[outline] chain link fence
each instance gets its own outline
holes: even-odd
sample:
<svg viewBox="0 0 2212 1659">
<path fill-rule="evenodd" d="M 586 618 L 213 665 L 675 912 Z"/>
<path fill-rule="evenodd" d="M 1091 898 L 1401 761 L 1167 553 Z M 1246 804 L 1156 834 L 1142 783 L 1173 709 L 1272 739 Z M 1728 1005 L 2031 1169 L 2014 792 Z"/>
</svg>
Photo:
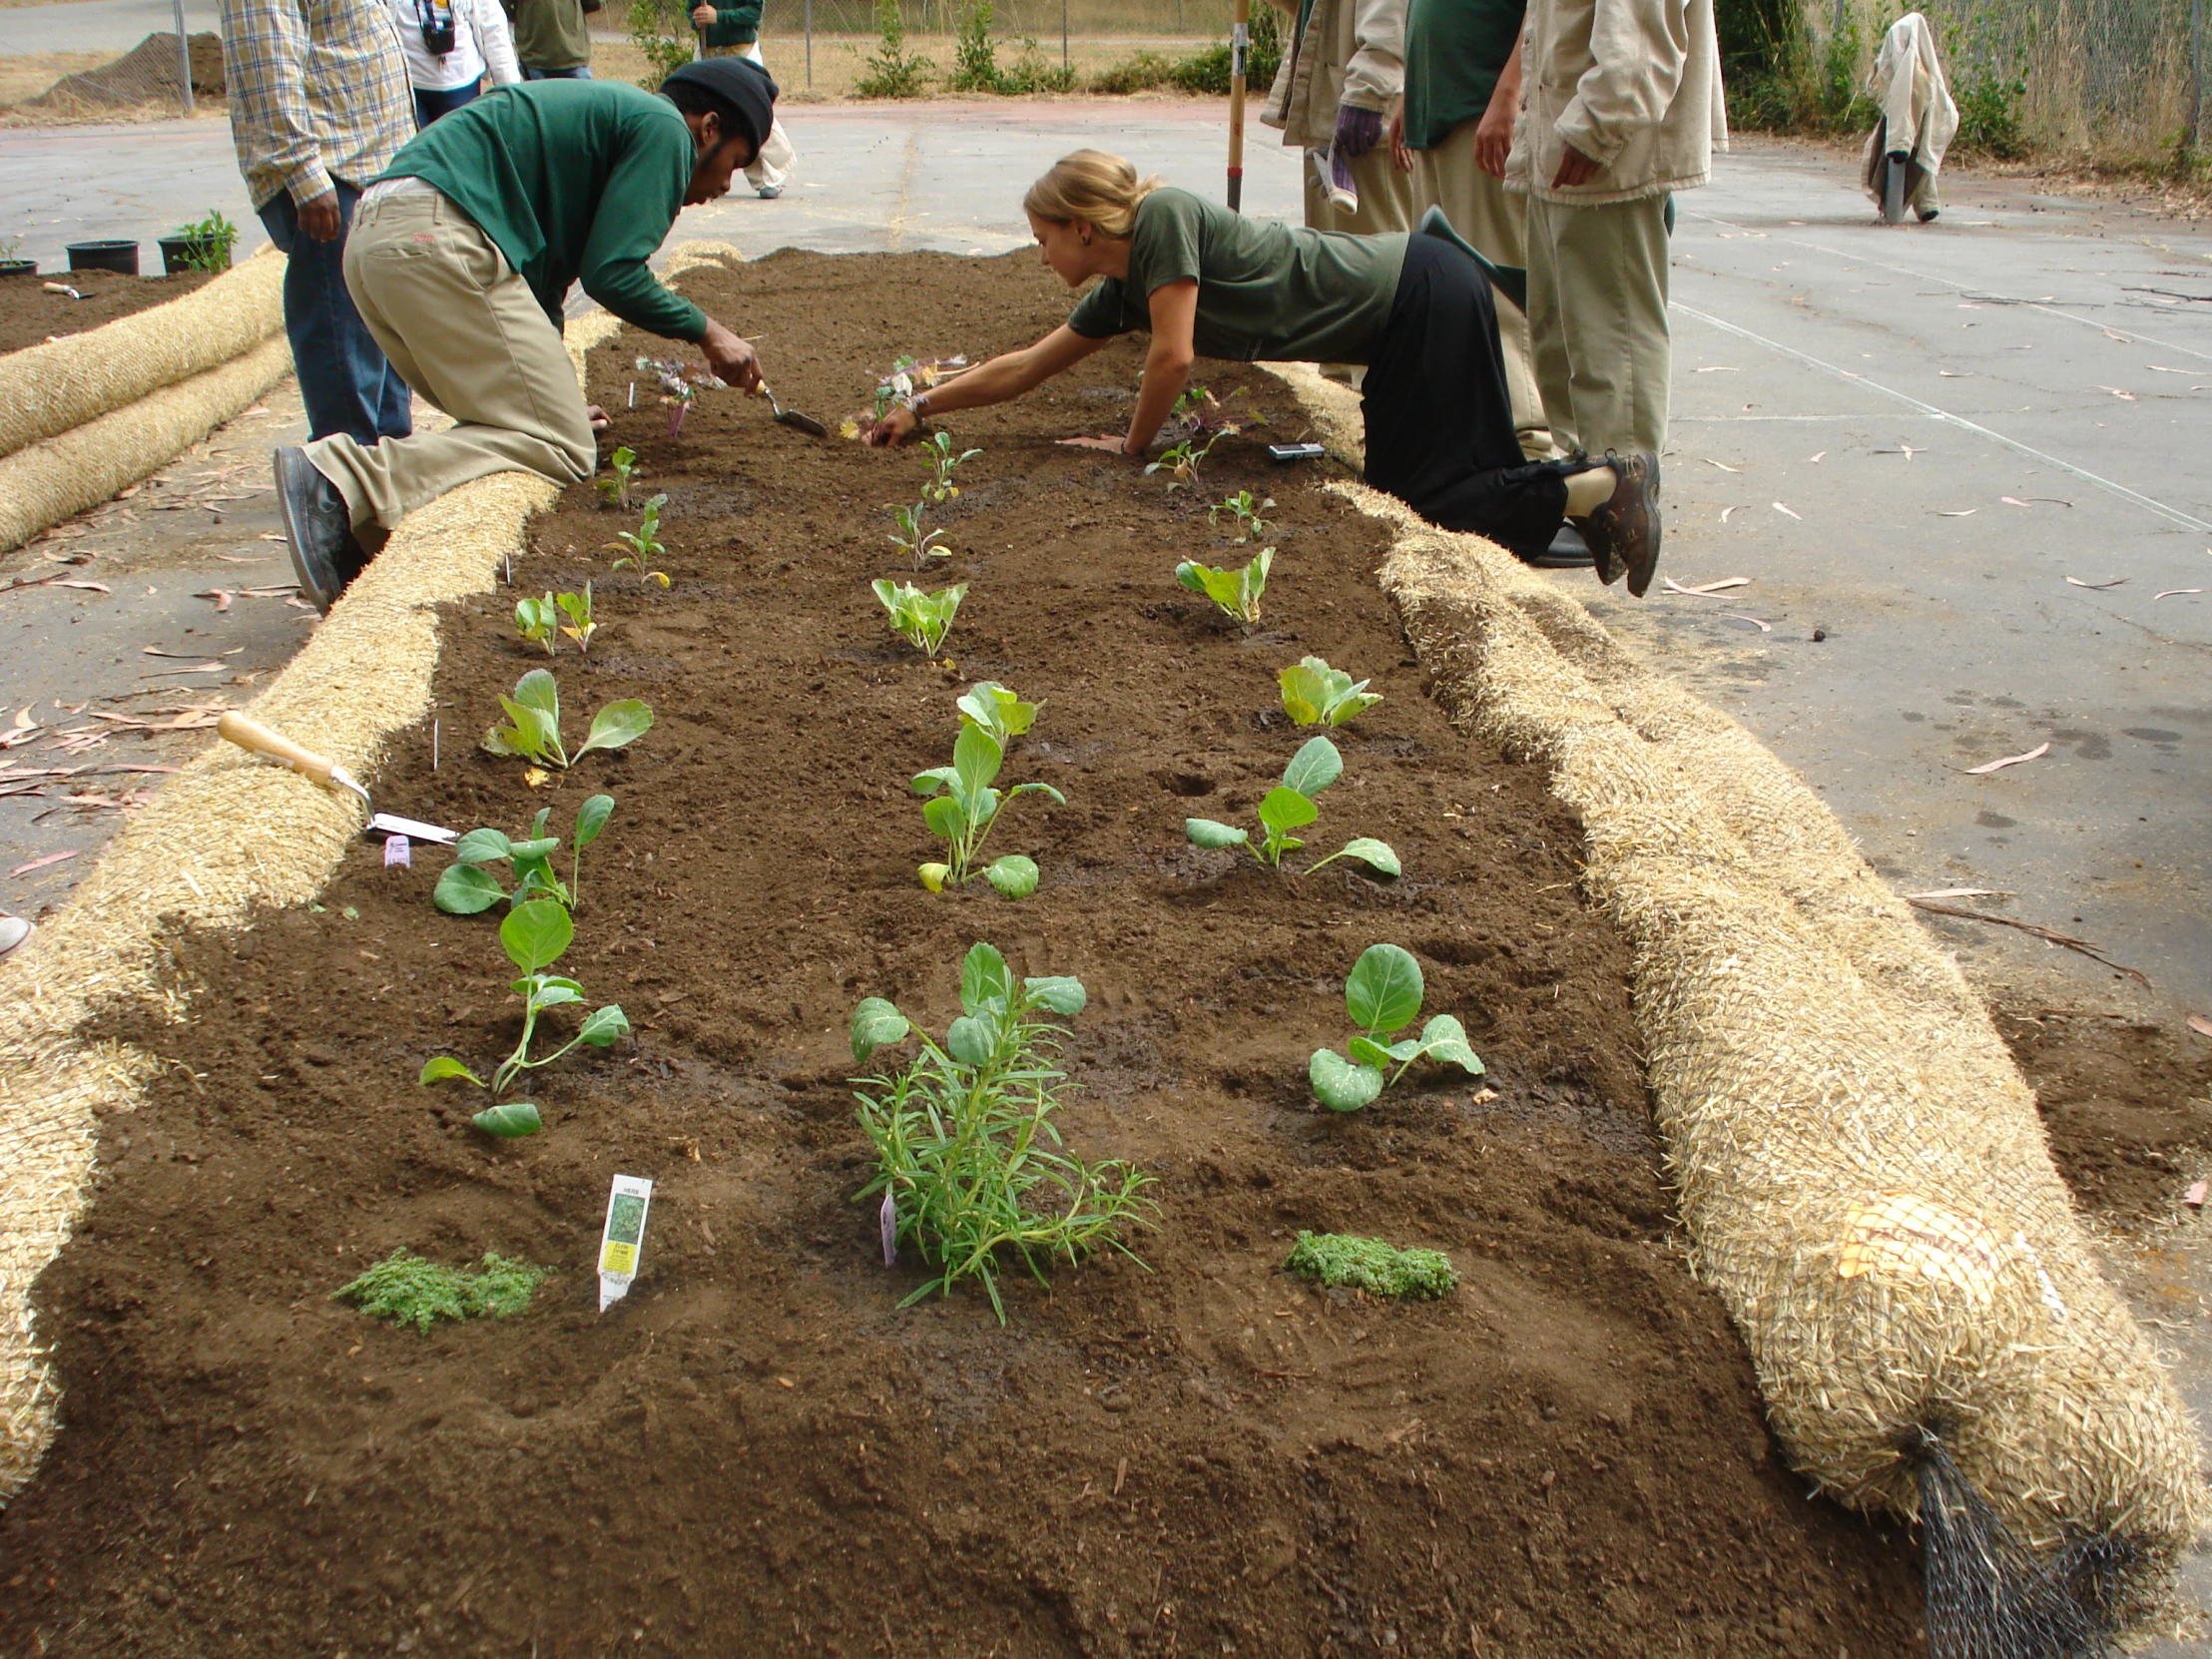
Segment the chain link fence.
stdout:
<svg viewBox="0 0 2212 1659">
<path fill-rule="evenodd" d="M 1180 40 L 1228 36 L 1229 8 L 1222 0 L 994 0 L 993 34 L 1032 38 L 1042 43 L 1057 43 L 1064 28 L 1072 37 Z M 816 34 L 870 35 L 877 32 L 875 0 L 766 0 L 762 30 L 790 39 L 803 36 L 810 20 Z M 964 0 L 900 0 L 905 29 L 914 35 L 947 36 L 955 34 Z"/>
</svg>

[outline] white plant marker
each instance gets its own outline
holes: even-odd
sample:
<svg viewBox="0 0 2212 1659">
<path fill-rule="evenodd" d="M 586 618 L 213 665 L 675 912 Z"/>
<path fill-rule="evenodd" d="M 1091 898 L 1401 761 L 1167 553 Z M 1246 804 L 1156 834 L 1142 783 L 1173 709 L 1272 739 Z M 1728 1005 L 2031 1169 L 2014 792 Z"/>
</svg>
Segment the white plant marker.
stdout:
<svg viewBox="0 0 2212 1659">
<path fill-rule="evenodd" d="M 617 1174 L 613 1179 L 598 1260 L 601 1312 L 625 1297 L 637 1272 L 645 1227 L 653 1190 L 653 1181 Z"/>
</svg>

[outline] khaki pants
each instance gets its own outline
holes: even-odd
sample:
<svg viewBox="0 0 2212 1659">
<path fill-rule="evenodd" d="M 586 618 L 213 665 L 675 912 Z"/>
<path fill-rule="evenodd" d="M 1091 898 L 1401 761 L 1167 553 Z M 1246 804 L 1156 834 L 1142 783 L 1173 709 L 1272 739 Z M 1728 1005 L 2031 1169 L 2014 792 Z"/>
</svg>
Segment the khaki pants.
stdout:
<svg viewBox="0 0 2212 1659">
<path fill-rule="evenodd" d="M 772 115 L 772 127 L 752 164 L 745 169 L 746 180 L 756 192 L 767 190 L 781 191 L 796 168 L 796 151 L 780 121 Z M 743 46 L 707 48 L 704 54 L 709 57 L 741 57 L 767 68 L 757 41 Z"/>
<path fill-rule="evenodd" d="M 488 237 L 451 202 L 433 191 L 414 190 L 358 207 L 344 253 L 344 280 L 361 317 L 391 363 L 414 391 L 452 416 L 455 427 L 365 446 L 339 434 L 307 445 L 307 458 L 344 494 L 354 526 L 373 521 L 389 530 L 409 511 L 470 480 L 503 470 L 529 470 L 561 484 L 585 480 L 596 470 L 596 447 L 582 395 L 560 332 Z"/>
<path fill-rule="evenodd" d="M 1526 196 L 1510 192 L 1477 165 L 1473 148 L 1478 121 L 1461 122 L 1434 150 L 1414 152 L 1413 192 L 1415 220 L 1436 206 L 1459 235 L 1498 266 L 1518 269 L 1527 267 Z M 1528 318 L 1501 295 L 1493 294 L 1502 356 L 1518 439 L 1524 456 L 1531 461 L 1553 458 L 1552 438 L 1533 368 Z"/>
<path fill-rule="evenodd" d="M 1664 196 L 1589 207 L 1556 204 L 1530 195 L 1527 212 L 1529 315 L 1537 380 L 1555 442 L 1568 452 L 1660 453 L 1666 444 L 1672 348 L 1666 309 L 1669 277 Z"/>
</svg>

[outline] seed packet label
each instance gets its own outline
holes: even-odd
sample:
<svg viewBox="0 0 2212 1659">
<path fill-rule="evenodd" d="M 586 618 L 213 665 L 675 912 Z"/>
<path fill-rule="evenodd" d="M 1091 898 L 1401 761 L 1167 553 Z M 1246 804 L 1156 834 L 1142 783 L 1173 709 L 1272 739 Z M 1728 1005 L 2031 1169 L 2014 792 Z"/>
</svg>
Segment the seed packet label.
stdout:
<svg viewBox="0 0 2212 1659">
<path fill-rule="evenodd" d="M 613 1178 L 598 1260 L 601 1312 L 625 1296 L 636 1275 L 653 1187 L 652 1181 L 618 1174 Z"/>
</svg>

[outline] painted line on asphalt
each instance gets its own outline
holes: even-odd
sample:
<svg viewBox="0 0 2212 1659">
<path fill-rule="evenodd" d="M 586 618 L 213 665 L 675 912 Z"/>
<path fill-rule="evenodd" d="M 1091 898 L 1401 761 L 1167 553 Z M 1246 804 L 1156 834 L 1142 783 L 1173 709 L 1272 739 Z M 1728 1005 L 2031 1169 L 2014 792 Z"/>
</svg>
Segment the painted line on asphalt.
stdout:
<svg viewBox="0 0 2212 1659">
<path fill-rule="evenodd" d="M 1936 420 L 1955 425 L 2080 479 L 2188 530 L 2212 535 L 2212 524 L 1995 430 L 1847 369 L 1677 301 L 1670 301 L 1670 308 L 1696 318 L 1724 332 L 1742 338 L 1852 384 L 1880 393 Z"/>
</svg>

